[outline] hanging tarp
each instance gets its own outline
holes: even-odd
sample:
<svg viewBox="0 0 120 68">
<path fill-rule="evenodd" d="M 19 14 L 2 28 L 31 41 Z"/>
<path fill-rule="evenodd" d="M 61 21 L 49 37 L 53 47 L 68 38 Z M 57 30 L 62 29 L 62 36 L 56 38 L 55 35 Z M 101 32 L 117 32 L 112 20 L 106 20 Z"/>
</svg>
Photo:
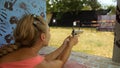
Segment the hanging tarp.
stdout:
<svg viewBox="0 0 120 68">
<path fill-rule="evenodd" d="M 9 44 L 14 43 L 13 36 L 13 30 L 15 29 L 17 22 L 21 17 L 22 15 L 27 14 L 34 14 L 44 16 L 42 17 L 46 18 L 46 0 L 0 0 L 0 46 L 4 44 Z"/>
</svg>

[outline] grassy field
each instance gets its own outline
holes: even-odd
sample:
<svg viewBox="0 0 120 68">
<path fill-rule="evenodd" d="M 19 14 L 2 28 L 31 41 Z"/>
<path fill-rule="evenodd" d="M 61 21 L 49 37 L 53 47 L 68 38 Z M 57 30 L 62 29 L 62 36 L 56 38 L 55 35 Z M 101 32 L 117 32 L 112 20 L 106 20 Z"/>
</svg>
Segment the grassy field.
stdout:
<svg viewBox="0 0 120 68">
<path fill-rule="evenodd" d="M 84 31 L 83 32 L 81 35 L 80 33 L 79 42 L 75 47 L 74 45 L 73 51 L 77 51 L 85 53 L 92 54 L 100 56 L 108 57 L 111 58 L 112 56 L 113 47 L 114 37 L 114 33 L 112 32 L 106 32 L 96 31 L 96 29 L 94 28 L 82 28 L 80 29 Z M 50 46 L 59 47 L 62 43 L 65 38 L 69 35 L 71 34 L 72 28 L 68 27 L 67 28 L 65 27 L 60 27 L 54 28 L 56 27 L 50 27 L 51 36 L 50 45 Z"/>
</svg>

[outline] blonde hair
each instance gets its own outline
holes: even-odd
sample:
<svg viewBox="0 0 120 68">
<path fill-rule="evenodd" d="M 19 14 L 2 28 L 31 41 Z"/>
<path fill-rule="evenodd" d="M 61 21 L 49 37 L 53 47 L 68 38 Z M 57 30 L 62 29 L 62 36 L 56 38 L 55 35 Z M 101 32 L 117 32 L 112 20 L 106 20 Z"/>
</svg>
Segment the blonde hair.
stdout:
<svg viewBox="0 0 120 68">
<path fill-rule="evenodd" d="M 0 48 L 0 56 L 1 56 L 8 53 L 18 49 L 18 48 L 25 47 L 32 47 L 38 39 L 38 36 L 42 33 L 46 33 L 47 29 L 47 22 L 46 24 L 44 20 L 41 16 L 31 15 L 24 15 L 18 22 L 18 23 L 14 32 L 15 45 L 12 45 L 4 46 Z M 9 49 L 9 52 L 8 49 L 9 48 L 11 48 L 12 50 Z M 6 53 L 4 52 L 7 51 Z M 15 47 L 16 45 L 16 49 Z M 13 47 L 10 47 L 11 46 Z"/>
</svg>

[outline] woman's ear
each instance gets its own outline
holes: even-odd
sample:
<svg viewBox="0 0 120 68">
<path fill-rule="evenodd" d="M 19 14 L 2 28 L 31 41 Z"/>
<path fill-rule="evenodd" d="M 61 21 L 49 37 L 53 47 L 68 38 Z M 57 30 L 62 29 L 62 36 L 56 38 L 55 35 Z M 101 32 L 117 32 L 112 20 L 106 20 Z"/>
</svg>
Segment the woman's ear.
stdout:
<svg viewBox="0 0 120 68">
<path fill-rule="evenodd" d="M 42 33 L 41 36 L 41 40 L 44 41 L 46 40 L 46 36 L 45 33 Z"/>
</svg>

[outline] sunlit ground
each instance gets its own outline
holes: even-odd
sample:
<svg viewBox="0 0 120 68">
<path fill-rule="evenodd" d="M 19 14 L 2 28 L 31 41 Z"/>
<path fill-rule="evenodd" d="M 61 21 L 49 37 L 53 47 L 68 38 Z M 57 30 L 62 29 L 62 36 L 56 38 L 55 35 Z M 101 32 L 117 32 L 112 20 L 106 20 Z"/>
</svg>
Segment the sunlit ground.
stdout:
<svg viewBox="0 0 120 68">
<path fill-rule="evenodd" d="M 79 42 L 75 47 L 74 45 L 73 51 L 77 51 L 90 54 L 101 56 L 107 57 L 111 58 L 112 56 L 113 44 L 114 40 L 113 42 L 114 38 L 114 33 L 112 32 L 106 32 L 96 31 L 96 29 L 94 28 L 82 28 L 80 29 L 84 31 L 81 35 L 80 33 Z M 67 28 L 65 27 L 56 27 L 58 28 L 54 27 L 50 27 L 51 35 L 50 46 L 59 47 L 62 43 L 65 38 L 69 35 L 71 34 L 72 28 L 68 27 Z"/>
</svg>

